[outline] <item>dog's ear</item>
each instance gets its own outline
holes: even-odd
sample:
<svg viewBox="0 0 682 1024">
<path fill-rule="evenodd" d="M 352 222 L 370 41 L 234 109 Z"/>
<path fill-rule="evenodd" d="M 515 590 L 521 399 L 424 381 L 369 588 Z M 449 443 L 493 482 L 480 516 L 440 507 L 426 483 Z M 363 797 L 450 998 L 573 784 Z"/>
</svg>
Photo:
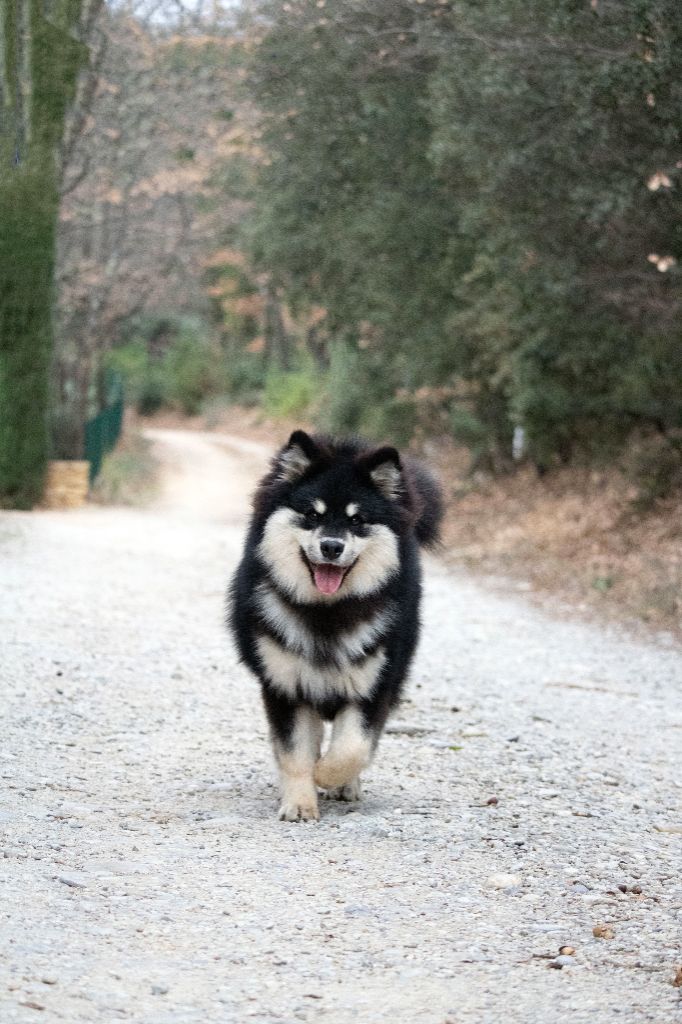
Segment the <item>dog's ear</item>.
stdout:
<svg viewBox="0 0 682 1024">
<path fill-rule="evenodd" d="M 383 495 L 390 500 L 397 500 L 402 496 L 404 489 L 402 467 L 399 453 L 395 448 L 388 446 L 383 446 L 363 456 L 358 461 L 362 470 L 368 474 L 372 482 Z"/>
<path fill-rule="evenodd" d="M 278 479 L 289 482 L 293 482 L 303 476 L 308 469 L 320 458 L 321 453 L 315 442 L 308 434 L 301 430 L 296 430 L 291 435 L 287 443 L 280 451 L 276 457 L 275 464 Z"/>
</svg>

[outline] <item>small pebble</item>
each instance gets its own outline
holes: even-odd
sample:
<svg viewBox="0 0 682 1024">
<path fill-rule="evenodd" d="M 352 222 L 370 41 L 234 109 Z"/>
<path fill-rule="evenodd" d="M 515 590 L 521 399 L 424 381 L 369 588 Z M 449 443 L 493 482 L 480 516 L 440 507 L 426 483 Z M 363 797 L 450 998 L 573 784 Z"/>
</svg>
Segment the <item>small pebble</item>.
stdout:
<svg viewBox="0 0 682 1024">
<path fill-rule="evenodd" d="M 550 967 L 557 969 L 561 969 L 567 966 L 572 966 L 575 962 L 571 956 L 567 955 L 559 955 L 550 962 Z"/>
<path fill-rule="evenodd" d="M 601 924 L 593 927 L 593 935 L 595 938 L 606 939 L 611 939 L 615 937 L 615 932 L 609 925 Z"/>
<path fill-rule="evenodd" d="M 504 890 L 521 885 L 521 877 L 514 874 L 499 873 L 490 876 L 486 882 L 486 886 L 490 888 L 500 889 Z"/>
<path fill-rule="evenodd" d="M 85 882 L 80 880 L 81 879 L 71 876 L 55 876 L 57 881 L 71 888 L 82 889 L 86 888 Z"/>
</svg>

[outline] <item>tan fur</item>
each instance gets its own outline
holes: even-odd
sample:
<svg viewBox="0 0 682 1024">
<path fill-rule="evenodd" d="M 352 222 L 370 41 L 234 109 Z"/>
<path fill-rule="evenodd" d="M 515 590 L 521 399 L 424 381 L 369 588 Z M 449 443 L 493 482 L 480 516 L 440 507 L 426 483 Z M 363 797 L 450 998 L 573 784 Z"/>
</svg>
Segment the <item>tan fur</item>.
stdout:
<svg viewBox="0 0 682 1024">
<path fill-rule="evenodd" d="M 319 756 L 323 732 L 322 720 L 312 709 L 302 707 L 297 710 L 290 749 L 286 749 L 280 743 L 275 743 L 275 752 L 279 769 L 282 797 L 279 813 L 280 819 L 290 821 L 319 819 L 319 813 L 316 790 L 313 777 L 314 765 Z"/>
<path fill-rule="evenodd" d="M 345 786 L 355 783 L 360 772 L 369 765 L 372 754 L 372 743 L 370 735 L 364 729 L 361 712 L 355 707 L 349 706 L 339 712 L 334 721 L 330 746 L 324 756 L 315 765 L 314 777 L 316 784 L 327 790 Z"/>
<path fill-rule="evenodd" d="M 360 779 L 356 778 L 350 783 L 324 791 L 324 799 L 331 800 L 336 800 L 346 802 L 356 802 L 362 800 L 362 789 Z"/>
</svg>

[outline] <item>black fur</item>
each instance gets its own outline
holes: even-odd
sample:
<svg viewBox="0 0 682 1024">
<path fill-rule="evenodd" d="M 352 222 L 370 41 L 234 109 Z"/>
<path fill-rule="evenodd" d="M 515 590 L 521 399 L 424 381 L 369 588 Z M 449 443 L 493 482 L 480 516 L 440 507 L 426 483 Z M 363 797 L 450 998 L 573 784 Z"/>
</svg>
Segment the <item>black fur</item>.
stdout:
<svg viewBox="0 0 682 1024">
<path fill-rule="evenodd" d="M 342 440 L 296 432 L 277 454 L 256 492 L 242 560 L 231 583 L 229 622 L 241 659 L 261 682 L 264 704 L 274 739 L 286 748 L 290 741 L 296 710 L 303 705 L 314 708 L 324 720 L 331 720 L 352 701 L 360 711 L 375 748 L 389 713 L 397 702 L 418 640 L 421 579 L 418 546 L 435 544 L 443 511 L 438 485 L 424 466 L 388 447 L 377 448 L 358 438 Z M 389 529 L 397 541 L 397 566 L 370 593 L 344 595 L 343 587 L 353 587 L 353 565 L 334 600 L 302 600 L 290 592 L 273 573 L 273 567 L 259 550 L 269 518 L 279 509 L 290 509 L 299 529 L 308 529 L 314 501 L 325 501 L 324 532 L 331 537 L 352 533 L 360 544 L 377 524 Z M 381 650 L 386 659 L 371 691 L 352 699 L 331 689 L 311 695 L 299 686 L 284 693 L 270 677 L 259 651 L 259 638 L 268 637 L 285 651 L 296 651 L 300 636 L 305 638 L 307 664 L 320 669 L 342 664 L 338 639 L 374 620 L 382 612 L 387 622 L 355 656 L 357 665 Z M 258 601 L 264 586 L 286 612 L 286 623 L 270 621 Z M 361 505 L 363 522 L 349 521 L 346 509 L 351 502 Z"/>
</svg>

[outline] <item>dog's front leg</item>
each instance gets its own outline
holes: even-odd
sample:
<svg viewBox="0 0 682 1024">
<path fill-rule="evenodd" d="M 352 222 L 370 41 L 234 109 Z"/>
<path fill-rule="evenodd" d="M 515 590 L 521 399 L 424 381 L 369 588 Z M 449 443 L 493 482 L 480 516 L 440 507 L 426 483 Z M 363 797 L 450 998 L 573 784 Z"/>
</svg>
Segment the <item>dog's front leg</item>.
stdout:
<svg viewBox="0 0 682 1024">
<path fill-rule="evenodd" d="M 348 705 L 335 716 L 330 745 L 326 753 L 316 764 L 314 777 L 317 785 L 326 790 L 339 791 L 336 795 L 344 799 L 359 799 L 360 791 L 358 776 L 360 772 L 369 765 L 376 744 L 374 733 L 367 725 L 361 710 L 353 705 Z"/>
<path fill-rule="evenodd" d="M 322 720 L 312 708 L 293 704 L 270 694 L 264 696 L 270 725 L 274 751 L 280 774 L 281 800 L 279 811 L 280 820 L 295 821 L 318 820 L 319 816 L 317 793 L 313 776 L 315 763 L 319 755 L 323 732 Z"/>
</svg>

